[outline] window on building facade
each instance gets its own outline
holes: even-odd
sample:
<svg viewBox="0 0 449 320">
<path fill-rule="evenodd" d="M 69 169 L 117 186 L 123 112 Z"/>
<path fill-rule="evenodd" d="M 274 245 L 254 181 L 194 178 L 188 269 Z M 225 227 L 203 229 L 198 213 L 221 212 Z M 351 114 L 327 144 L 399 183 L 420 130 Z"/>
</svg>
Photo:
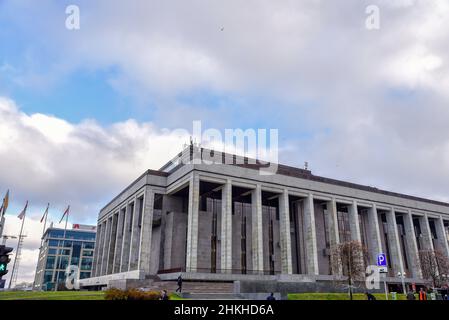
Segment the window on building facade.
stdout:
<svg viewBox="0 0 449 320">
<path fill-rule="evenodd" d="M 59 252 L 60 255 L 69 255 L 71 254 L 71 250 L 69 249 L 60 249 Z"/>
<path fill-rule="evenodd" d="M 351 239 L 351 235 L 349 221 L 349 212 L 339 211 L 337 213 L 338 220 L 338 224 L 339 236 L 340 242 L 349 242 Z"/>
<path fill-rule="evenodd" d="M 436 230 L 435 220 L 430 220 L 429 218 L 429 226 L 431 231 L 432 239 L 438 239 L 437 233 Z"/>
<path fill-rule="evenodd" d="M 53 269 L 55 266 L 55 256 L 48 256 L 46 263 L 46 265 L 45 269 Z"/>
<path fill-rule="evenodd" d="M 53 278 L 53 270 L 47 270 L 47 272 L 46 270 L 44 274 L 43 281 L 44 283 L 51 282 L 52 282 Z"/>
<path fill-rule="evenodd" d="M 269 258 L 269 262 L 270 274 L 274 274 L 275 272 L 274 250 L 274 228 L 273 223 L 274 225 L 273 216 L 273 210 L 274 212 L 274 218 L 276 218 L 275 214 L 276 209 L 271 207 L 269 207 L 269 231 L 268 238 Z"/>
<path fill-rule="evenodd" d="M 82 256 L 89 256 L 87 257 L 93 256 L 93 252 L 95 251 L 92 250 L 83 250 L 82 252 Z"/>
<path fill-rule="evenodd" d="M 83 248 L 88 249 L 94 249 L 94 247 L 95 243 L 93 242 L 84 242 L 83 244 Z"/>
<path fill-rule="evenodd" d="M 81 270 L 91 270 L 92 268 L 93 259 L 91 258 L 82 258 L 81 263 Z"/>
<path fill-rule="evenodd" d="M 64 271 L 67 267 L 69 262 L 69 257 L 67 256 L 59 256 L 58 258 L 57 269 L 64 269 Z"/>
<path fill-rule="evenodd" d="M 218 212 L 217 200 L 215 199 L 208 198 L 207 201 L 208 201 L 207 206 L 208 211 L 212 213 L 212 221 L 211 228 L 212 226 L 211 235 L 211 273 L 215 273 L 217 268 L 217 242 L 218 222 L 217 220 L 218 216 Z"/>
<path fill-rule="evenodd" d="M 139 213 L 138 218 L 138 227 L 141 228 L 142 217 L 143 211 L 143 197 L 140 197 L 138 200 Z"/>
</svg>

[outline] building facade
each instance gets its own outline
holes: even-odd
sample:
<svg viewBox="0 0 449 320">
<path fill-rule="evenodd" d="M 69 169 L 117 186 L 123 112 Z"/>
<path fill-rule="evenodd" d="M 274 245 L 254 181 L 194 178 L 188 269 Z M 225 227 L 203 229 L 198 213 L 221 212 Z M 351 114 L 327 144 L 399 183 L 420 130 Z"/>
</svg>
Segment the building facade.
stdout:
<svg viewBox="0 0 449 320">
<path fill-rule="evenodd" d="M 51 227 L 46 230 L 42 239 L 36 271 L 33 289 L 46 291 L 63 289 L 66 278 L 66 271 L 68 266 L 76 266 L 79 271 L 79 278 L 82 279 L 91 277 L 96 236 L 96 226 L 85 226 L 77 224 L 71 229 L 65 230 Z"/>
<path fill-rule="evenodd" d="M 111 281 L 129 279 L 141 280 L 156 275 L 163 280 L 175 279 L 182 271 L 185 279 L 230 281 L 241 280 L 271 280 L 297 282 L 331 281 L 335 277 L 332 273 L 330 252 L 333 245 L 356 239 L 365 246 L 369 254 L 366 264 L 376 264 L 377 254 L 387 254 L 388 268 L 387 282 L 402 283 L 401 275 L 405 275 L 405 283 L 423 283 L 418 254 L 420 249 L 438 249 L 449 257 L 448 231 L 449 225 L 449 204 L 312 175 L 310 171 L 277 164 L 275 174 L 263 173 L 264 164 L 250 159 L 217 153 L 191 146 L 159 170 L 148 170 L 103 208 L 99 215 L 92 278 L 83 280 L 82 285 L 106 285 Z M 213 156 L 220 158 L 214 164 L 204 161 L 206 153 L 209 160 Z"/>
</svg>

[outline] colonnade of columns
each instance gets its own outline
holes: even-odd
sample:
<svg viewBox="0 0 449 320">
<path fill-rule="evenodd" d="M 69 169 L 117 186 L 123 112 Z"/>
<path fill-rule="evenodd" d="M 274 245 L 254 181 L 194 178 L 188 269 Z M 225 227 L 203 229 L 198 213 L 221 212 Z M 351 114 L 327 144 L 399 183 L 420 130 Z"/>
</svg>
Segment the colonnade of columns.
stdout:
<svg viewBox="0 0 449 320">
<path fill-rule="evenodd" d="M 101 218 L 98 226 L 93 271 L 93 277 L 108 274 L 139 270 L 149 273 L 151 254 L 152 229 L 155 191 L 146 186 L 144 192 L 130 200 L 106 218 Z M 406 241 L 406 246 L 411 276 L 419 279 L 422 275 L 419 262 L 418 250 L 413 217 L 419 217 L 422 235 L 427 249 L 434 249 L 428 214 L 416 215 L 409 209 L 398 211 L 392 207 L 377 207 L 376 203 L 368 203 L 364 201 L 362 207 L 367 208 L 365 238 L 369 242 L 369 263 L 375 263 L 377 254 L 383 251 L 379 219 L 380 210 L 386 214 L 388 241 L 391 263 L 394 269 L 404 272 L 404 253 L 401 249 L 396 214 L 402 215 Z M 200 176 L 195 172 L 189 179 L 186 257 L 186 272 L 198 272 L 198 244 L 200 185 Z M 232 273 L 232 214 L 233 198 L 232 191 L 233 181 L 227 178 L 222 186 L 221 218 L 220 267 L 221 272 Z M 281 274 L 293 274 L 289 195 L 297 195 L 297 190 L 279 189 L 279 222 Z M 313 193 L 303 194 L 304 246 L 305 244 L 307 273 L 311 275 L 318 275 L 319 271 L 314 199 L 320 197 Z M 262 184 L 255 184 L 250 192 L 252 205 L 251 222 L 252 267 L 255 272 L 263 272 L 264 265 L 263 260 L 262 191 Z M 329 239 L 331 246 L 340 243 L 337 206 L 338 200 L 333 196 L 326 202 L 329 220 Z M 350 239 L 362 242 L 362 232 L 359 217 L 359 203 L 355 200 L 348 202 L 344 203 L 348 210 Z M 441 241 L 444 254 L 449 255 L 449 247 L 443 217 L 432 215 L 435 220 L 436 233 Z"/>
<path fill-rule="evenodd" d="M 92 274 L 92 278 L 109 274 L 126 272 L 136 270 L 141 270 L 148 273 L 151 250 L 151 242 L 154 201 L 154 191 L 150 188 L 145 188 L 145 191 L 122 204 L 114 213 L 100 219 L 97 229 L 97 233 Z"/>
</svg>

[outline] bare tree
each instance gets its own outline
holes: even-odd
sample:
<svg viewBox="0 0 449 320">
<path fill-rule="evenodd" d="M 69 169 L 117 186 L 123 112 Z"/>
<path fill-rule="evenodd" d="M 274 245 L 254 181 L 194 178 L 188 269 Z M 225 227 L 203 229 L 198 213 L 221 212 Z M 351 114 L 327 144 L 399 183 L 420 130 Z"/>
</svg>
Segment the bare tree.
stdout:
<svg viewBox="0 0 449 320">
<path fill-rule="evenodd" d="M 442 286 L 447 280 L 447 276 L 449 273 L 449 261 L 448 257 L 438 250 L 420 250 L 419 254 L 423 278 L 431 281 L 434 288 Z"/>
<path fill-rule="evenodd" d="M 367 249 L 358 241 L 349 241 L 334 246 L 331 250 L 331 263 L 333 274 L 341 274 L 347 277 L 349 290 L 350 299 L 353 300 L 353 282 L 364 280 L 365 272 L 365 259 L 367 256 Z"/>
</svg>

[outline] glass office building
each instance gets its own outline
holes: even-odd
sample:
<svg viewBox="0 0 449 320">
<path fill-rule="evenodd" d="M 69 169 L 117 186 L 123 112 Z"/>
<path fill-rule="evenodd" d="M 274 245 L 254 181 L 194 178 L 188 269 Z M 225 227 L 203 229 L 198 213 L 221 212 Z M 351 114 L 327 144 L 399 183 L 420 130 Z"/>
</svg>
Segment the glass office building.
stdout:
<svg viewBox="0 0 449 320">
<path fill-rule="evenodd" d="M 65 290 L 66 271 L 68 266 L 73 266 L 77 267 L 79 279 L 89 278 L 91 275 L 96 234 L 96 226 L 86 226 L 74 225 L 74 228 L 66 230 L 52 227 L 48 228 L 43 235 L 35 277 L 34 286 L 34 290 L 42 290 L 46 291 L 55 290 Z"/>
</svg>

